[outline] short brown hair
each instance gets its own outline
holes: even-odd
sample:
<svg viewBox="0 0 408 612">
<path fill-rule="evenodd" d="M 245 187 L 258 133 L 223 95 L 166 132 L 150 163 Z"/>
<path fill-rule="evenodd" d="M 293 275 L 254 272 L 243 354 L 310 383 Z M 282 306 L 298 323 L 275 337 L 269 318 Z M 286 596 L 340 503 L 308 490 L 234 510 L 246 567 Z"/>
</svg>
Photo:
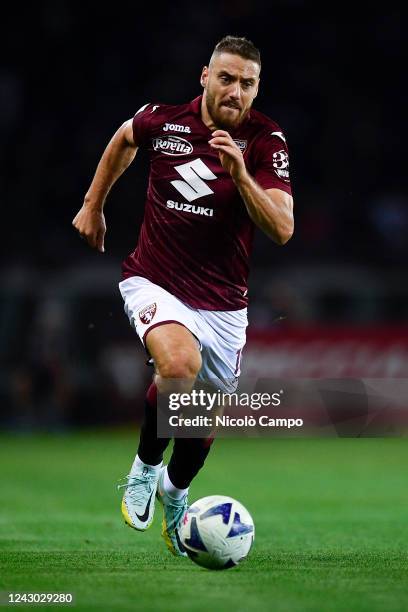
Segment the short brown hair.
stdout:
<svg viewBox="0 0 408 612">
<path fill-rule="evenodd" d="M 238 55 L 243 58 L 251 60 L 257 63 L 261 66 L 260 52 L 259 51 L 252 42 L 244 37 L 239 37 L 227 35 L 217 43 L 212 54 L 219 54 L 224 52 Z"/>
</svg>

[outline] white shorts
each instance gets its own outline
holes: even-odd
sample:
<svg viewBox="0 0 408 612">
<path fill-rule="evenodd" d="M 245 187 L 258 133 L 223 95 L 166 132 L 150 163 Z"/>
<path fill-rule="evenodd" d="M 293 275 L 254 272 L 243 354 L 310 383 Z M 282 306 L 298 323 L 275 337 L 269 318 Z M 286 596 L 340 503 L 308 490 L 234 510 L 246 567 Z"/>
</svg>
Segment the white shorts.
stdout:
<svg viewBox="0 0 408 612">
<path fill-rule="evenodd" d="M 200 346 L 202 361 L 202 367 L 198 375 L 198 380 L 210 382 L 225 392 L 234 392 L 237 386 L 240 369 L 242 351 L 246 341 L 247 309 L 228 311 L 211 311 L 192 308 L 159 286 L 140 276 L 133 276 L 119 283 L 119 289 L 123 298 L 125 311 L 129 318 L 131 325 L 135 330 L 144 345 L 147 333 L 155 327 L 168 323 L 179 323 L 186 327 L 196 338 Z"/>
</svg>

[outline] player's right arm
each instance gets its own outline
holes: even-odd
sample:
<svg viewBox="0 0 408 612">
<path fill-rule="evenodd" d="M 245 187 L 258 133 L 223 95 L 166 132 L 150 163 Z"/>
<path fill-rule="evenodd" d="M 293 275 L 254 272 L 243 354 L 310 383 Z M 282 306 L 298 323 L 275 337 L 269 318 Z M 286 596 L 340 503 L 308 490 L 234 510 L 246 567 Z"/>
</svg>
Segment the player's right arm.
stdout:
<svg viewBox="0 0 408 612">
<path fill-rule="evenodd" d="M 92 182 L 85 196 L 83 205 L 73 220 L 72 224 L 83 238 L 87 240 L 90 246 L 104 253 L 104 238 L 106 231 L 106 226 L 103 209 L 108 194 L 113 185 L 134 159 L 137 151 L 137 146 L 134 140 L 132 124 L 132 118 L 123 124 L 114 135 L 105 150 L 98 165 Z"/>
</svg>

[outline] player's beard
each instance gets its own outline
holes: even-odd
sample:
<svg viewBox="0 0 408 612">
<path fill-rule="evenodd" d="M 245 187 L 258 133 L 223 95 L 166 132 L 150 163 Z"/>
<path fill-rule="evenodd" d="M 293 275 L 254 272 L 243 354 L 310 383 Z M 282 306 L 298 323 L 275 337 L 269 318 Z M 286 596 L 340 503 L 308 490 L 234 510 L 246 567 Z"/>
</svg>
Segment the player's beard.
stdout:
<svg viewBox="0 0 408 612">
<path fill-rule="evenodd" d="M 244 111 L 240 108 L 238 108 L 238 112 L 235 119 L 226 117 L 222 115 L 215 101 L 215 98 L 207 88 L 206 93 L 206 102 L 207 110 L 216 127 L 222 129 L 226 130 L 233 129 L 237 128 L 242 121 L 249 110 L 249 108 Z"/>
</svg>

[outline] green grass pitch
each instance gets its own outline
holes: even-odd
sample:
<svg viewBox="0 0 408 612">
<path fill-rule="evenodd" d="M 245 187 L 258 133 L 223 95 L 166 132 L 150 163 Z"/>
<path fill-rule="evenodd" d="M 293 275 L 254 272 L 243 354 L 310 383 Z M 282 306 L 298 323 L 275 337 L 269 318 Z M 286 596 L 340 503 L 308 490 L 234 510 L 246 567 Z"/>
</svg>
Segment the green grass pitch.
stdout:
<svg viewBox="0 0 408 612">
<path fill-rule="evenodd" d="M 116 489 L 117 479 L 127 473 L 137 442 L 137 432 L 86 432 L 70 435 L 21 437 L 0 436 L 1 493 L 0 528 L 0 591 L 29 592 L 74 592 L 76 599 L 75 611 L 222 611 L 368 611 L 408 610 L 408 440 L 400 439 L 273 439 L 217 440 L 204 469 L 191 487 L 190 501 L 209 494 L 227 494 L 240 500 L 252 513 L 256 526 L 255 545 L 247 561 L 237 568 L 221 572 L 213 572 L 200 568 L 187 559 L 176 559 L 169 554 L 160 536 L 161 513 L 158 507 L 154 525 L 143 534 L 124 526 L 120 513 L 120 494 Z M 49 610 L 54 606 L 34 607 Z"/>
</svg>

